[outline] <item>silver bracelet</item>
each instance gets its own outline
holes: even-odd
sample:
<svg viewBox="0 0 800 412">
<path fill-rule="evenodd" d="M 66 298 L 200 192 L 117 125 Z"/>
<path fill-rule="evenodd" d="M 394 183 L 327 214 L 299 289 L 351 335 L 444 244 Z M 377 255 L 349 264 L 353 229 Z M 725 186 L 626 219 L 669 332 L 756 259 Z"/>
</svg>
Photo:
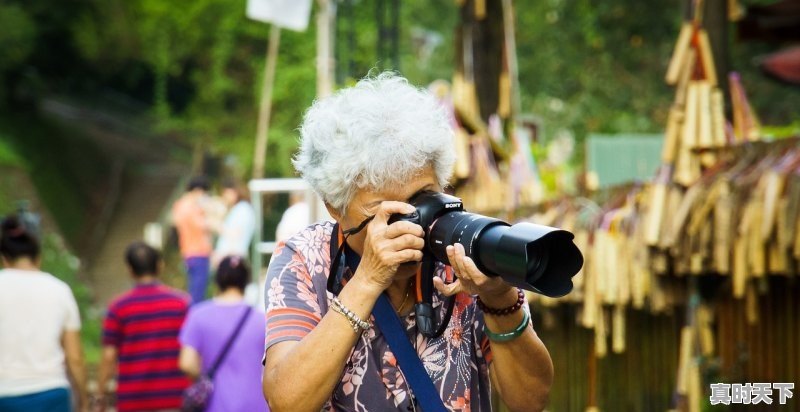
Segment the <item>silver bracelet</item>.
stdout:
<svg viewBox="0 0 800 412">
<path fill-rule="evenodd" d="M 346 308 L 338 298 L 339 297 L 334 296 L 332 301 L 333 303 L 332 309 L 336 312 L 342 314 L 349 322 L 351 326 L 356 333 L 370 328 L 370 324 L 367 322 L 361 319 L 353 312 Z"/>
</svg>

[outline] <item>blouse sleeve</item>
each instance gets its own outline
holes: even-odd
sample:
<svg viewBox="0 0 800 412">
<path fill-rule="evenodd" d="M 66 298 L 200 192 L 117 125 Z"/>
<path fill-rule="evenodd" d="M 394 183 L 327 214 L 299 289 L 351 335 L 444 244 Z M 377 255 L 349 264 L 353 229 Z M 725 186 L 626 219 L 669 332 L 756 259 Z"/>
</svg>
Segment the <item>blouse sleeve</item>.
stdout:
<svg viewBox="0 0 800 412">
<path fill-rule="evenodd" d="M 266 319 L 265 350 L 278 343 L 285 341 L 299 341 L 309 333 L 320 322 L 321 312 L 317 298 L 317 292 L 302 254 L 298 250 L 291 241 L 278 246 L 271 260 L 267 274 L 265 295 Z"/>
</svg>

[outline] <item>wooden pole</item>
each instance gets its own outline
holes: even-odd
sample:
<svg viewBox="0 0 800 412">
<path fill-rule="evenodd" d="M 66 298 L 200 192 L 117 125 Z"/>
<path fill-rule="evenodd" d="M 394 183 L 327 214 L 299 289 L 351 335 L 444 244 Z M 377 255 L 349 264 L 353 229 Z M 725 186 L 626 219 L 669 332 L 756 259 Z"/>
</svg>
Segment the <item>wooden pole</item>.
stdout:
<svg viewBox="0 0 800 412">
<path fill-rule="evenodd" d="M 716 77 L 718 80 L 718 87 L 723 91 L 723 95 L 726 99 L 724 108 L 730 108 L 728 81 L 728 74 L 730 66 L 729 55 L 729 27 L 728 14 L 729 0 L 705 0 L 704 22 L 704 26 L 708 34 L 711 51 L 712 51 Z"/>
<path fill-rule="evenodd" d="M 264 166 L 267 153 L 267 145 L 271 110 L 272 96 L 280 37 L 280 27 L 273 24 L 271 28 L 266 58 L 266 62 L 260 102 L 260 106 L 257 126 L 252 178 L 256 179 L 264 177 Z"/>
<path fill-rule="evenodd" d="M 323 98 L 331 94 L 333 90 L 334 70 L 335 65 L 333 53 L 334 37 L 334 21 L 336 13 L 336 2 L 329 0 L 318 0 L 319 10 L 317 16 L 317 98 Z"/>
<path fill-rule="evenodd" d="M 502 0 L 506 53 L 508 60 L 508 64 L 512 93 L 511 119 L 515 119 L 519 116 L 521 108 L 521 93 L 519 83 L 518 60 L 515 36 L 515 27 L 516 23 L 512 0 Z"/>
</svg>

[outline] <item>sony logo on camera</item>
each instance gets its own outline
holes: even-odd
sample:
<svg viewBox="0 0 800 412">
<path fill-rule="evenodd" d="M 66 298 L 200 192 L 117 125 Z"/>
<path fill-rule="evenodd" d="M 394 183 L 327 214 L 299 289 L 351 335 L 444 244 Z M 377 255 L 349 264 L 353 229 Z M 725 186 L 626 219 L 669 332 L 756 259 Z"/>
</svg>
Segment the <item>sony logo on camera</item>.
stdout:
<svg viewBox="0 0 800 412">
<path fill-rule="evenodd" d="M 462 206 L 462 204 L 461 202 L 457 202 L 455 203 L 448 203 L 444 205 L 446 209 L 454 208 L 458 208 Z"/>
</svg>

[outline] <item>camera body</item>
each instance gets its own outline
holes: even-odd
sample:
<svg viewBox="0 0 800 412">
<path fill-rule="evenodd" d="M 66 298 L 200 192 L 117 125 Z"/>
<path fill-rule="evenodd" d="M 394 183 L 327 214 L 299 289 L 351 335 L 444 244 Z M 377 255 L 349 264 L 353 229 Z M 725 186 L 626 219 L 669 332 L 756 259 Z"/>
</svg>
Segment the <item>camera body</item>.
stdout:
<svg viewBox="0 0 800 412">
<path fill-rule="evenodd" d="M 407 221 L 421 225 L 424 231 L 425 243 L 424 254 L 450 266 L 445 247 L 459 243 L 464 246 L 466 256 L 471 257 L 481 271 L 488 276 L 499 276 L 508 283 L 537 293 L 552 297 L 564 296 L 572 290 L 572 278 L 583 266 L 583 256 L 572 241 L 574 237 L 570 232 L 546 226 L 527 223 L 510 224 L 501 220 L 464 211 L 462 199 L 439 192 L 422 192 L 409 201 L 416 209 L 414 213 L 392 215 L 388 222 Z"/>
</svg>

